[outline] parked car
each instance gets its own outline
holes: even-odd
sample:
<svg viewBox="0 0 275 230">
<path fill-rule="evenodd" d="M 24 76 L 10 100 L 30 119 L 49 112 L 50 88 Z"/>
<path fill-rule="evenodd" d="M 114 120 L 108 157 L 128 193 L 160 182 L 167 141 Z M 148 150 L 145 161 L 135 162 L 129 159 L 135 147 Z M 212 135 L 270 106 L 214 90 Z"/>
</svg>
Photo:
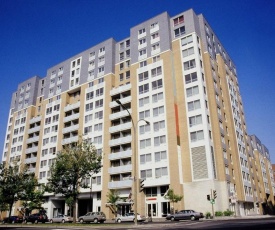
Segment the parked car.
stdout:
<svg viewBox="0 0 275 230">
<path fill-rule="evenodd" d="M 58 214 L 58 215 L 50 219 L 49 220 L 50 223 L 58 223 L 73 222 L 73 217 L 71 217 L 67 215 L 62 214 Z"/>
<path fill-rule="evenodd" d="M 124 222 L 134 222 L 135 218 L 135 214 L 131 212 L 132 213 L 127 213 L 124 215 L 116 217 L 115 221 L 119 223 Z M 137 213 L 137 221 L 140 222 L 145 221 L 146 219 L 146 217 L 141 215 Z"/>
<path fill-rule="evenodd" d="M 174 221 L 183 220 L 199 220 L 199 219 L 204 217 L 203 214 L 204 213 L 197 212 L 193 210 L 181 210 L 174 214 L 170 214 L 165 218 L 168 220 Z"/>
<path fill-rule="evenodd" d="M 17 216 L 12 216 L 8 217 L 5 217 L 2 221 L 2 223 L 22 223 L 23 221 L 23 217 Z"/>
<path fill-rule="evenodd" d="M 78 220 L 80 223 L 90 222 L 99 223 L 104 223 L 106 220 L 106 215 L 102 212 L 88 212 L 86 215 L 82 216 L 79 217 Z"/>
<path fill-rule="evenodd" d="M 47 216 L 46 214 L 38 213 L 34 213 L 36 214 L 32 214 L 26 217 L 25 218 L 24 223 L 30 222 L 35 223 L 41 222 L 44 223 L 49 221 Z"/>
</svg>

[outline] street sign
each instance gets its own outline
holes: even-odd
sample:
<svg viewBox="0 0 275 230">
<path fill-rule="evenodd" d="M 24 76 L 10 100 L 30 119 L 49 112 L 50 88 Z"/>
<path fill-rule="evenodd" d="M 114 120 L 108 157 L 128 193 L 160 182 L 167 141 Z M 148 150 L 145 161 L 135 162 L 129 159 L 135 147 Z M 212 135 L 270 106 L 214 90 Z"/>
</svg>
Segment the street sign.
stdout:
<svg viewBox="0 0 275 230">
<path fill-rule="evenodd" d="M 211 204 L 215 204 L 215 199 L 211 199 L 210 202 Z"/>
</svg>

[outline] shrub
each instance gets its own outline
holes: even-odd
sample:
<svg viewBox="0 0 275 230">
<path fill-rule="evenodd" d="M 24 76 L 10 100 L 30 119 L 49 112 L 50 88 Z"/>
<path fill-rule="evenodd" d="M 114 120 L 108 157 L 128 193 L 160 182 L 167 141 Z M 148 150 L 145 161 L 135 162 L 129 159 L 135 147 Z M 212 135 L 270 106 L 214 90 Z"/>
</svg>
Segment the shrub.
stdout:
<svg viewBox="0 0 275 230">
<path fill-rule="evenodd" d="M 211 213 L 210 212 L 206 212 L 205 214 L 205 218 L 208 219 L 211 217 Z"/>
<path fill-rule="evenodd" d="M 215 216 L 223 216 L 223 212 L 221 211 L 216 211 L 215 214 Z"/>
<path fill-rule="evenodd" d="M 224 216 L 231 216 L 235 213 L 234 212 L 227 209 L 227 210 L 223 212 Z"/>
</svg>

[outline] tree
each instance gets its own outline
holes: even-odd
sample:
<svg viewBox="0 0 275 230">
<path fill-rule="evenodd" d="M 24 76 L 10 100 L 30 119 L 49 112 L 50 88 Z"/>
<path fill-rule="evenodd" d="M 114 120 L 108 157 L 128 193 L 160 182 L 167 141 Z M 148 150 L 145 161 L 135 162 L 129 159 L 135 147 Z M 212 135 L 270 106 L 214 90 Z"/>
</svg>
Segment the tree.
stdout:
<svg viewBox="0 0 275 230">
<path fill-rule="evenodd" d="M 0 220 L 2 220 L 2 212 L 10 210 L 9 209 L 7 202 L 6 204 L 5 198 L 4 198 L 2 193 L 2 189 L 0 187 Z"/>
<path fill-rule="evenodd" d="M 170 204 L 172 201 L 173 207 L 173 215 L 174 213 L 174 203 L 176 203 L 182 200 L 183 196 L 179 195 L 177 195 L 175 194 L 173 189 L 168 189 L 168 190 L 165 196 L 164 197 L 164 198 L 169 200 Z"/>
<path fill-rule="evenodd" d="M 9 165 L 7 165 L 3 163 L 0 164 L 0 187 L 2 199 L 2 203 L 8 204 L 9 208 L 9 218 L 11 215 L 12 207 L 14 203 L 22 199 L 26 196 L 27 192 L 27 191 L 34 190 L 38 184 L 34 173 L 28 173 L 26 168 L 25 165 L 20 165 L 19 162 L 14 161 Z"/>
<path fill-rule="evenodd" d="M 111 188 L 106 196 L 107 196 L 107 203 L 109 203 L 112 211 L 113 211 L 116 217 L 117 214 L 117 209 L 116 202 L 121 199 L 119 195 L 119 192 L 116 190 L 112 189 Z"/>
<path fill-rule="evenodd" d="M 96 148 L 87 140 L 80 140 L 79 142 L 66 146 L 63 150 L 58 153 L 54 163 L 52 165 L 50 170 L 51 172 L 51 176 L 48 180 L 47 188 L 49 192 L 53 192 L 55 194 L 61 194 L 67 199 L 71 197 L 73 200 L 73 222 L 76 223 L 76 213 L 75 209 L 80 187 L 81 188 L 86 188 L 88 187 L 84 180 L 91 178 L 92 175 L 98 173 L 102 168 L 101 161 L 102 157 L 98 154 Z"/>
</svg>

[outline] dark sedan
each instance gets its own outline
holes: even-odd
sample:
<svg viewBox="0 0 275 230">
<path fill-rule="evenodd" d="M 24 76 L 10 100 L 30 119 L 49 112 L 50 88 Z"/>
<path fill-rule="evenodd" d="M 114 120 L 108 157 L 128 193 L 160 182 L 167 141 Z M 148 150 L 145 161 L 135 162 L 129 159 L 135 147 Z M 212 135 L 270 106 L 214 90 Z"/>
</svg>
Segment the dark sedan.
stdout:
<svg viewBox="0 0 275 230">
<path fill-rule="evenodd" d="M 17 216 L 9 216 L 11 217 L 7 217 L 2 220 L 2 223 L 22 223 L 23 221 L 23 217 Z"/>
<path fill-rule="evenodd" d="M 174 221 L 185 220 L 199 220 L 199 219 L 204 217 L 203 214 L 204 213 L 197 212 L 193 210 L 181 210 L 174 214 L 170 214 L 165 218 L 168 220 Z"/>
</svg>

